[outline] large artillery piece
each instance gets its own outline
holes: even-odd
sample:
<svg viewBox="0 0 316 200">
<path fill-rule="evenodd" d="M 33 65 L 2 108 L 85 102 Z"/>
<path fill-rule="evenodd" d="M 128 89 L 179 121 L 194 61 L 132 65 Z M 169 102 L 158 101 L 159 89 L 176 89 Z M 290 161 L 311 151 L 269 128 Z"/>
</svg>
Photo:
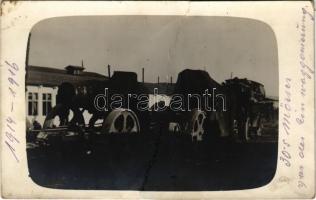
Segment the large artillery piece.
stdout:
<svg viewBox="0 0 316 200">
<path fill-rule="evenodd" d="M 261 134 L 262 118 L 265 112 L 272 107 L 267 101 L 265 94 L 265 90 L 263 85 L 257 82 L 245 79 L 241 79 L 234 77 L 236 78 L 226 80 L 223 84 L 223 86 L 228 101 L 227 105 L 227 109 L 229 112 L 229 127 L 233 128 L 233 132 L 237 133 L 238 137 L 243 141 L 251 140 L 250 136 L 255 135 L 260 136 Z"/>
<path fill-rule="evenodd" d="M 242 141 L 249 141 L 253 135 L 257 136 L 261 134 L 262 116 L 272 107 L 266 100 L 264 86 L 257 82 L 245 79 L 241 79 L 235 78 L 226 80 L 222 85 L 213 80 L 206 71 L 198 70 L 189 70 L 187 69 L 179 73 L 175 88 L 170 101 L 168 111 L 158 120 L 167 120 L 166 123 L 177 124 L 172 127 L 174 132 L 179 132 L 191 135 L 193 141 L 202 141 L 203 139 L 224 137 L 235 138 Z M 182 97 L 184 101 L 182 101 L 182 107 L 176 111 L 170 109 L 171 105 L 179 101 L 178 97 Z"/>
<path fill-rule="evenodd" d="M 146 113 L 140 113 L 136 108 L 136 100 L 132 98 L 129 102 L 123 101 L 120 109 L 113 109 L 108 105 L 116 99 L 105 99 L 105 95 L 97 99 L 102 101 L 95 102 L 98 95 L 103 95 L 107 92 L 107 96 L 112 97 L 116 95 L 123 99 L 127 99 L 129 94 L 146 94 L 148 93 L 145 87 L 137 81 L 137 77 L 136 73 L 130 72 L 118 72 L 114 72 L 113 76 L 109 80 L 101 81 L 97 81 L 91 80 L 79 83 L 80 84 L 63 83 L 59 86 L 57 96 L 57 104 L 47 116 L 43 126 L 44 129 L 53 128 L 56 124 L 56 117 L 60 118 L 57 126 L 61 127 L 65 126 L 72 127 L 84 127 L 88 124 L 88 129 L 92 129 L 96 126 L 96 121 L 100 119 L 103 121 L 102 126 L 102 132 L 140 132 L 142 127 L 140 123 L 146 120 L 142 117 L 145 117 Z M 91 117 L 87 123 L 85 120 L 82 113 L 86 111 L 90 112 Z M 104 109 L 100 109 L 101 106 Z"/>
<path fill-rule="evenodd" d="M 176 132 L 191 136 L 192 141 L 202 141 L 203 137 L 214 136 L 218 135 L 218 125 L 216 122 L 216 116 L 219 111 L 220 113 L 220 102 L 222 106 L 226 103 L 223 101 L 211 102 L 216 99 L 208 93 L 212 92 L 214 96 L 216 90 L 219 96 L 222 90 L 221 85 L 212 79 L 206 71 L 198 70 L 192 70 L 186 69 L 178 74 L 178 78 L 174 88 L 174 90 L 170 97 L 171 99 L 167 111 L 165 111 L 160 120 L 165 119 L 166 123 L 177 124 L 172 127 L 174 132 Z"/>
</svg>

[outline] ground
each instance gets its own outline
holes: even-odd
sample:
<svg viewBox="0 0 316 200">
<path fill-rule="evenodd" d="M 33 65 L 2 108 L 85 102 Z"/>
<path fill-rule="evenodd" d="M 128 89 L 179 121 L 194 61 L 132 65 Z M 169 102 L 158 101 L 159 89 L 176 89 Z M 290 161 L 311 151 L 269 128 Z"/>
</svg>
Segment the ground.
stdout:
<svg viewBox="0 0 316 200">
<path fill-rule="evenodd" d="M 160 191 L 202 191 L 248 189 L 262 186 L 270 182 L 275 174 L 277 159 L 277 128 L 265 128 L 261 137 L 246 143 L 225 138 L 208 138 L 198 143 L 193 143 L 189 135 L 166 133 L 160 130 L 128 135 L 115 135 L 95 138 L 90 145 L 78 143 L 73 147 L 73 142 L 65 142 L 54 148 L 50 147 L 41 148 L 29 142 L 27 152 L 30 177 L 36 184 L 50 188 L 73 189 L 133 190 Z"/>
</svg>

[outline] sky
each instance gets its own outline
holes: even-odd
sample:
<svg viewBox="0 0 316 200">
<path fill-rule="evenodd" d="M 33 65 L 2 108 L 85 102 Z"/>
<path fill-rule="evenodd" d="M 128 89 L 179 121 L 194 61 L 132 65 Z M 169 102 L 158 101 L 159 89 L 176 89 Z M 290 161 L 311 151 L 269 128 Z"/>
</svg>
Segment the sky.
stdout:
<svg viewBox="0 0 316 200">
<path fill-rule="evenodd" d="M 160 76 L 160 82 L 167 82 L 172 76 L 175 83 L 178 73 L 185 69 L 199 69 L 206 70 L 214 80 L 220 83 L 232 76 L 230 75 L 257 81 L 264 84 L 267 96 L 278 96 L 278 66 L 277 43 L 272 29 L 266 24 L 262 22 L 244 18 L 201 16 L 78 16 L 74 17 L 62 17 L 46 19 L 35 25 L 31 32 L 29 59 L 29 65 L 58 68 L 62 69 L 68 65 L 81 65 L 82 60 L 87 71 L 96 72 L 107 76 L 107 65 L 111 65 L 112 72 L 116 70 L 132 71 L 138 73 L 138 80 L 141 81 L 141 69 L 145 67 L 145 82 L 157 82 L 157 77 Z"/>
</svg>

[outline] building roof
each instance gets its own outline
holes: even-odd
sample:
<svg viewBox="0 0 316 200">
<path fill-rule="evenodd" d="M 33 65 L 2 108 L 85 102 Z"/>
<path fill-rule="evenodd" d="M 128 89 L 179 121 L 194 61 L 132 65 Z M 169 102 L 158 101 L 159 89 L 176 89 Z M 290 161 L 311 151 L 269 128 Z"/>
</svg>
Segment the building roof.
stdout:
<svg viewBox="0 0 316 200">
<path fill-rule="evenodd" d="M 108 80 L 108 77 L 105 76 L 97 73 L 91 72 L 85 72 L 83 71 L 80 75 L 76 75 L 68 74 L 66 70 L 53 68 L 36 66 L 28 66 L 27 68 L 26 85 L 40 85 L 52 87 L 57 86 L 64 82 L 77 83 L 79 83 L 91 80 L 98 80 L 102 81 L 104 80 Z"/>
<path fill-rule="evenodd" d="M 64 68 L 67 70 L 79 70 L 83 71 L 85 68 L 81 66 L 80 66 L 69 65 Z"/>
</svg>

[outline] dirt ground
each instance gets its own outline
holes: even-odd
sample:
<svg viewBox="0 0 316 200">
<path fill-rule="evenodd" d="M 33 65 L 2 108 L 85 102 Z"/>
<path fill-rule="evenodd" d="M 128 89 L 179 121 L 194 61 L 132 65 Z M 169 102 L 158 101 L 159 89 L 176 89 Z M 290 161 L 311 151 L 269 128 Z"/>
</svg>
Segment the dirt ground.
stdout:
<svg viewBox="0 0 316 200">
<path fill-rule="evenodd" d="M 158 130 L 146 133 L 105 136 L 96 138 L 89 144 L 77 142 L 64 142 L 54 147 L 41 148 L 32 143 L 28 143 L 27 153 L 30 176 L 35 183 L 42 186 L 51 188 L 72 189 L 131 190 L 160 191 L 206 191 L 248 189 L 263 186 L 271 181 L 275 173 L 277 161 L 277 127 L 264 127 L 262 136 L 245 143 L 235 140 L 208 138 L 200 142 L 193 143 L 189 135 L 166 133 Z"/>
</svg>

